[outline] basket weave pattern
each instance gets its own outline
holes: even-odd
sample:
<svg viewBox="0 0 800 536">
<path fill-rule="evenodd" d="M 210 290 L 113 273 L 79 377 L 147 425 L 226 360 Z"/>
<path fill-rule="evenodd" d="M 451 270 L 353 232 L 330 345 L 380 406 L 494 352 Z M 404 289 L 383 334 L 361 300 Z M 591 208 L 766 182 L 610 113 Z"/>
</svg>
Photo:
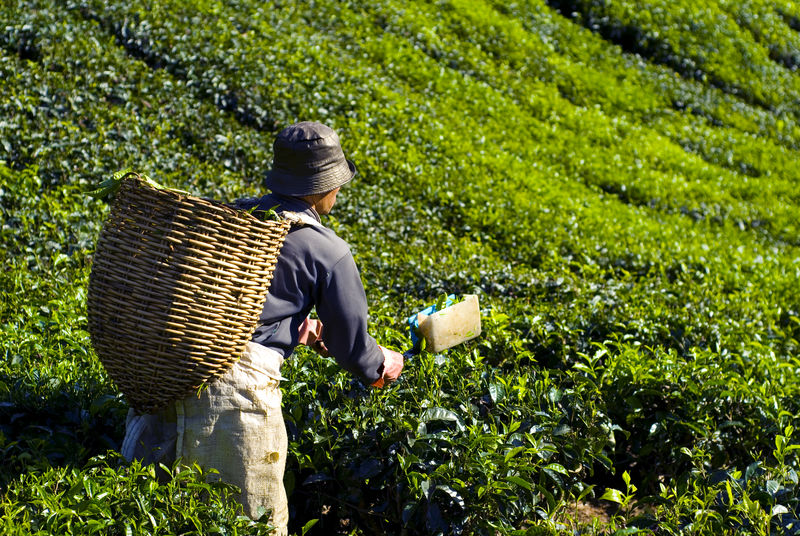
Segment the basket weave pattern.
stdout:
<svg viewBox="0 0 800 536">
<path fill-rule="evenodd" d="M 132 406 L 139 412 L 151 412 L 198 389 L 204 382 L 223 373 L 237 360 L 256 327 L 282 244 L 290 225 L 288 221 L 262 221 L 249 214 L 219 203 L 152 187 L 137 178 L 125 178 L 99 237 L 89 283 L 87 304 L 88 326 L 94 349 L 109 374 Z"/>
</svg>

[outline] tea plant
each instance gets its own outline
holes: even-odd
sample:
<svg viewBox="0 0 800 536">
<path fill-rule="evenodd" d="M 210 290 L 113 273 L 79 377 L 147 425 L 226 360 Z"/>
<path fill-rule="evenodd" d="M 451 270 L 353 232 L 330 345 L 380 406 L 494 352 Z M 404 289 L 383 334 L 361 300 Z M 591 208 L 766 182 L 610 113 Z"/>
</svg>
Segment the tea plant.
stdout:
<svg viewBox="0 0 800 536">
<path fill-rule="evenodd" d="M 129 465 L 114 455 L 93 457 L 82 469 L 53 468 L 41 474 L 29 473 L 10 486 L 5 493 L 0 521 L 4 534 L 70 534 L 76 532 L 90 534 L 224 534 L 232 533 L 270 534 L 273 528 L 264 520 L 256 522 L 241 514 L 237 504 L 230 496 L 236 491 L 232 486 L 211 479 L 198 466 L 184 467 L 179 465 L 169 468 L 163 466 L 158 469 L 170 473 L 166 484 L 159 484 L 154 466 L 142 467 L 137 461 Z"/>
</svg>

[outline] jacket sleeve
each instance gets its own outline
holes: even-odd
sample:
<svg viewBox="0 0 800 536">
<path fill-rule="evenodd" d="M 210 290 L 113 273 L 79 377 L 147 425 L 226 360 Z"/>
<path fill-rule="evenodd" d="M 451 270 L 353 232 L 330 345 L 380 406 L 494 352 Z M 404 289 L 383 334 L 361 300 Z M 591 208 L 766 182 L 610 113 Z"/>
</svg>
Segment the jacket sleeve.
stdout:
<svg viewBox="0 0 800 536">
<path fill-rule="evenodd" d="M 348 251 L 330 270 L 319 287 L 315 301 L 317 313 L 323 324 L 322 338 L 329 352 L 341 367 L 358 376 L 370 384 L 382 377 L 384 357 L 375 340 L 368 333 L 368 309 L 366 295 L 352 254 Z"/>
</svg>

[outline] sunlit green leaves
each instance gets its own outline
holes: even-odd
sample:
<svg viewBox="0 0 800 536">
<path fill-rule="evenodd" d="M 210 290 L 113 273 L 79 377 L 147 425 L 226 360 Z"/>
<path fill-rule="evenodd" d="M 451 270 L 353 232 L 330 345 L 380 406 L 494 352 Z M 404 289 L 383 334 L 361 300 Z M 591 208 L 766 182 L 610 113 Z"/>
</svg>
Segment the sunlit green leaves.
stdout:
<svg viewBox="0 0 800 536">
<path fill-rule="evenodd" d="M 178 465 L 158 468 L 171 476 L 167 484 L 159 484 L 154 467 L 143 467 L 137 463 L 128 465 L 116 455 L 94 457 L 81 469 L 55 468 L 44 472 L 26 474 L 7 488 L 0 506 L 0 526 L 5 534 L 64 534 L 69 533 L 92 534 L 239 534 L 267 535 L 273 530 L 265 520 L 253 521 L 242 515 L 239 505 L 233 500 L 234 488 L 213 479 L 198 466 L 185 467 Z"/>
</svg>

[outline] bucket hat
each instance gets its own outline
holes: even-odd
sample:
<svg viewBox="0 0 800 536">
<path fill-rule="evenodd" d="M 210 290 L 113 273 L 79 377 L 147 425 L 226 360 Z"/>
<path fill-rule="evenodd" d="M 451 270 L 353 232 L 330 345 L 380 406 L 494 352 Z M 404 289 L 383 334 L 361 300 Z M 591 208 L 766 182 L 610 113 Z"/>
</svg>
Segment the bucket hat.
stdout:
<svg viewBox="0 0 800 536">
<path fill-rule="evenodd" d="M 264 182 L 266 187 L 276 193 L 295 196 L 303 196 L 328 192 L 350 181 L 356 174 L 355 164 L 345 158 L 338 135 L 333 129 L 320 123 L 307 121 L 295 124 L 285 128 L 278 134 L 273 145 L 274 151 L 273 167 L 268 173 Z"/>
</svg>

